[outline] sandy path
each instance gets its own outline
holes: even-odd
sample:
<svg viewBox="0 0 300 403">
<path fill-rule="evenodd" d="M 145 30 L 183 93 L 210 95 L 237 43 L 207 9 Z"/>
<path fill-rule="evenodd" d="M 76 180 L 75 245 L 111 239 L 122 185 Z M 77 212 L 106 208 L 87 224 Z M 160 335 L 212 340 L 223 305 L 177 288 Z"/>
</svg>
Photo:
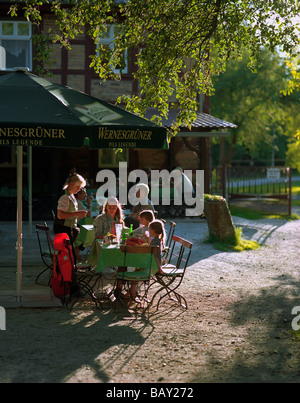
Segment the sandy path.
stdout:
<svg viewBox="0 0 300 403">
<path fill-rule="evenodd" d="M 182 288 L 189 302 L 189 309 L 184 311 L 167 303 L 162 305 L 158 312 L 152 314 L 149 321 L 134 319 L 124 319 L 112 311 L 99 312 L 91 305 L 79 306 L 71 312 L 64 308 L 30 309 L 7 309 L 7 331 L 0 331 L 0 382 L 159 382 L 186 382 L 190 383 L 213 382 L 300 382 L 299 344 L 292 339 L 292 308 L 299 305 L 299 265 L 300 221 L 269 220 L 249 221 L 235 218 L 235 224 L 243 226 L 243 234 L 249 239 L 257 239 L 262 245 L 259 250 L 236 253 L 223 253 L 202 242 L 206 233 L 206 223 L 178 223 L 176 230 L 178 234 L 194 242 L 190 266 Z M 27 270 L 27 282 L 31 281 L 30 272 L 33 268 Z"/>
</svg>

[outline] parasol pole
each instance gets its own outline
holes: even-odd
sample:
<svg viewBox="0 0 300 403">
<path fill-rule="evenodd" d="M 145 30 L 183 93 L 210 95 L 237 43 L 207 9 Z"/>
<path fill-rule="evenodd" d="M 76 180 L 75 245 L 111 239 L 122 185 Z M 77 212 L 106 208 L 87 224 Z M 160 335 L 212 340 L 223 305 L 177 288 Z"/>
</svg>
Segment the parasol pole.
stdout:
<svg viewBox="0 0 300 403">
<path fill-rule="evenodd" d="M 23 146 L 18 146 L 17 149 L 17 242 L 16 246 L 17 250 L 17 302 L 20 302 L 21 298 L 21 293 L 22 271 L 22 248 L 23 250 L 22 243 L 22 184 L 23 180 L 22 176 L 23 172 Z"/>
<path fill-rule="evenodd" d="M 28 146 L 27 160 L 28 168 L 28 223 L 29 235 L 32 235 L 32 146 Z"/>
</svg>

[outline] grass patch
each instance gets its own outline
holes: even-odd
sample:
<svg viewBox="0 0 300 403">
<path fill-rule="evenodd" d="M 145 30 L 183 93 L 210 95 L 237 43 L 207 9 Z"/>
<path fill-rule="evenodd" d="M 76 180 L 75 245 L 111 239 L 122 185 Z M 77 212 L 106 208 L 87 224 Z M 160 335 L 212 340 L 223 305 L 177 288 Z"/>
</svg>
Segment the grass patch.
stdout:
<svg viewBox="0 0 300 403">
<path fill-rule="evenodd" d="M 292 213 L 290 217 L 288 214 L 268 214 L 242 207 L 233 205 L 229 205 L 229 210 L 230 208 L 231 215 L 251 220 L 264 219 L 262 218 L 273 219 L 279 219 L 296 220 L 300 219 L 299 215 Z"/>
<path fill-rule="evenodd" d="M 295 194 L 300 194 L 300 186 L 296 185 L 298 186 L 292 186 L 292 193 Z"/>
<path fill-rule="evenodd" d="M 244 178 L 244 186 L 241 185 L 239 186 L 230 187 L 230 191 L 234 193 L 238 193 L 261 194 L 268 194 L 277 193 L 282 193 L 289 192 L 289 181 L 285 186 L 285 183 L 279 182 L 274 183 L 262 184 L 248 185 L 249 179 Z M 292 194 L 300 194 L 300 181 L 293 181 L 292 179 L 292 183 L 291 190 Z"/>
<path fill-rule="evenodd" d="M 215 248 L 221 251 L 227 252 L 229 251 L 240 252 L 246 250 L 254 250 L 259 248 L 259 244 L 255 241 L 246 240 L 242 238 L 242 228 L 238 227 L 235 227 L 235 232 L 234 236 L 221 240 L 217 238 L 210 234 L 208 238 L 203 242 L 208 243 L 212 243 Z"/>
<path fill-rule="evenodd" d="M 295 213 L 293 213 L 289 216 L 288 214 L 274 215 L 267 214 L 269 215 L 264 215 L 264 218 L 273 219 L 285 219 L 290 221 L 295 220 L 296 220 L 300 219 L 299 215 Z"/>
<path fill-rule="evenodd" d="M 248 219 L 252 219 L 254 220 L 264 218 L 264 215 L 258 211 L 252 210 L 250 210 L 247 208 L 231 205 L 229 205 L 229 209 L 232 215 Z"/>
<path fill-rule="evenodd" d="M 300 340 L 300 330 L 290 330 L 289 333 L 291 335 L 292 341 L 299 342 Z"/>
</svg>

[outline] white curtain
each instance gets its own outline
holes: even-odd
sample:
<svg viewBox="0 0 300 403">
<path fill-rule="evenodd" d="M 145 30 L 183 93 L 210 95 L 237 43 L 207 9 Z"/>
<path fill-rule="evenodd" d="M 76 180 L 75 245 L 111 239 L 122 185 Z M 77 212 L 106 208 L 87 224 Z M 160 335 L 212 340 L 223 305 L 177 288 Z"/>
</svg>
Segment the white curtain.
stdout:
<svg viewBox="0 0 300 403">
<path fill-rule="evenodd" d="M 29 42 L 27 41 L 13 40 L 2 40 L 0 44 L 4 49 L 6 53 L 6 60 L 5 64 L 6 64 L 5 68 L 11 68 L 19 66 L 24 67 L 28 67 L 29 47 Z"/>
<path fill-rule="evenodd" d="M 0 46 L 0 70 L 5 70 L 6 66 L 6 53 L 4 47 Z"/>
</svg>

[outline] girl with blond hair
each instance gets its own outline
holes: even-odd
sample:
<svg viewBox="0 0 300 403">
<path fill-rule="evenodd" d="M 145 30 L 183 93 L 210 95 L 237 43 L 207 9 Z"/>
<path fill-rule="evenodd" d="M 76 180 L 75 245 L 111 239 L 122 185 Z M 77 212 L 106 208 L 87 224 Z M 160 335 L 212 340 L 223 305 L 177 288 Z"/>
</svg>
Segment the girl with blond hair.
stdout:
<svg viewBox="0 0 300 403">
<path fill-rule="evenodd" d="M 163 222 L 159 220 L 153 220 L 149 225 L 149 234 L 150 246 L 159 246 L 159 250 L 158 257 L 157 255 L 160 264 L 161 266 L 161 259 L 162 249 L 163 251 L 166 236 Z"/>
</svg>

